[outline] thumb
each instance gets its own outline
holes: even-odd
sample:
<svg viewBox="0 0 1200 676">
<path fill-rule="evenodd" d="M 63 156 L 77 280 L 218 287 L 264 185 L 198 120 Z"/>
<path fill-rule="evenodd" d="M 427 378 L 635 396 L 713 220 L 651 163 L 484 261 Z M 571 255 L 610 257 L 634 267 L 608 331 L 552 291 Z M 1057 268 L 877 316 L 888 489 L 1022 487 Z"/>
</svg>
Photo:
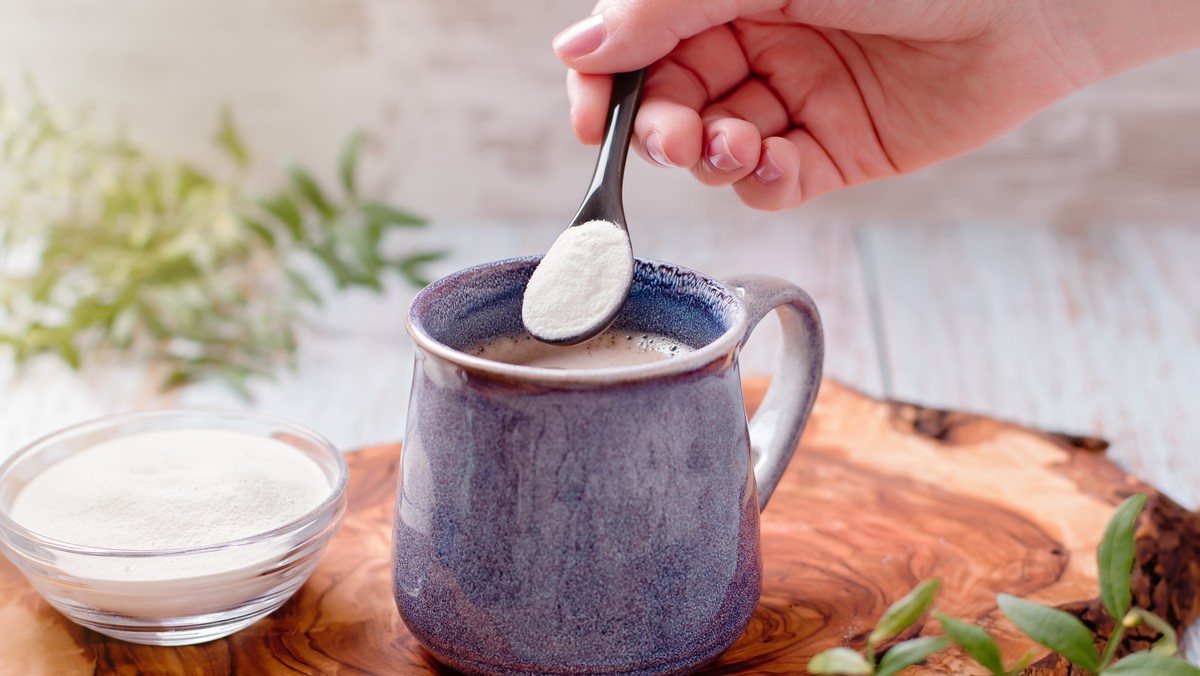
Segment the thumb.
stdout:
<svg viewBox="0 0 1200 676">
<path fill-rule="evenodd" d="M 594 14 L 563 30 L 553 41 L 554 52 L 565 65 L 580 72 L 601 74 L 631 71 L 647 66 L 667 55 L 681 41 L 739 17 L 778 9 L 786 5 L 786 0 L 600 0 Z"/>
</svg>

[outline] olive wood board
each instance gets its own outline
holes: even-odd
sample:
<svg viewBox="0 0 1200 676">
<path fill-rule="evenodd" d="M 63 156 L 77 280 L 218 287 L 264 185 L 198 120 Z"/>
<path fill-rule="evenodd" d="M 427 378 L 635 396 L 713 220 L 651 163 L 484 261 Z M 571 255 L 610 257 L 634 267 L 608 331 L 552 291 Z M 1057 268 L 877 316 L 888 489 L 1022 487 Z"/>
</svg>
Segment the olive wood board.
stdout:
<svg viewBox="0 0 1200 676">
<path fill-rule="evenodd" d="M 873 399 L 826 380 L 805 437 L 762 518 L 764 570 L 762 599 L 747 631 L 704 674 L 800 674 L 813 654 L 835 646 L 859 647 L 884 608 L 924 579 L 938 575 L 944 582 L 936 609 L 979 623 L 995 634 L 1009 663 L 1036 646 L 1019 635 L 996 609 L 995 596 L 1001 591 L 1066 608 L 1106 634 L 1108 623 L 1099 604 L 1094 550 L 1116 503 L 1135 491 L 1151 496 L 1138 526 L 1134 587 L 1135 602 L 1164 616 L 1179 629 L 1196 618 L 1200 588 L 1200 518 L 1124 472 L 1104 458 L 1104 441 L 1039 432 L 984 417 Z M 447 674 L 407 632 L 393 605 L 390 583 L 390 533 L 400 446 L 391 444 L 349 454 L 351 473 L 347 518 L 308 583 L 278 612 L 231 637 L 197 646 L 166 648 L 125 644 L 72 624 L 42 601 L 11 564 L 0 558 L 0 673 L 5 674 Z M 939 654 L 907 673 L 983 675 L 984 671 L 956 651 Z M 1069 665 L 1040 648 L 1030 674 L 1070 674 Z M 752 410 L 762 398 L 766 381 L 752 380 L 746 384 L 747 407 Z M 899 638 L 939 631 L 936 622 L 927 619 Z M 1147 633 L 1133 632 L 1123 649 L 1148 645 Z"/>
</svg>

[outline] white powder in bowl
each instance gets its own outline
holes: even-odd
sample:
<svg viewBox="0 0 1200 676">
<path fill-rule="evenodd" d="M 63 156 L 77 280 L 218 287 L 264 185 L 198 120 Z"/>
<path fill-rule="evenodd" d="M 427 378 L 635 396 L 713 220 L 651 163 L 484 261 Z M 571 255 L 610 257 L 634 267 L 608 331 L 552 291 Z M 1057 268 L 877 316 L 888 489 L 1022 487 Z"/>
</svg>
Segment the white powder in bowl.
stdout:
<svg viewBox="0 0 1200 676">
<path fill-rule="evenodd" d="M 20 490 L 11 508 L 11 518 L 29 530 L 66 543 L 110 549 L 162 550 L 217 544 L 266 532 L 297 518 L 319 505 L 331 492 L 330 484 L 319 466 L 300 451 L 281 441 L 241 432 L 201 429 L 179 429 L 133 434 L 99 443 L 46 468 Z"/>
<path fill-rule="evenodd" d="M 619 310 L 627 298 L 633 274 L 632 254 L 626 233 L 617 225 L 608 221 L 594 220 L 566 229 L 553 244 L 532 275 L 524 294 L 522 317 L 526 329 L 537 338 L 552 342 L 567 340 L 580 336 Z"/>
<path fill-rule="evenodd" d="M 271 438 L 231 430 L 175 429 L 138 433 L 104 441 L 62 459 L 33 476 L 15 497 L 10 516 L 29 530 L 63 542 L 106 549 L 163 550 L 219 544 L 271 531 L 312 511 L 332 493 L 331 483 L 316 461 L 287 443 Z M 307 575 L 304 564 L 289 563 L 294 540 L 282 536 L 200 553 L 147 556 L 55 554 L 51 566 L 69 577 L 57 585 L 68 588 L 71 601 L 108 613 L 158 623 L 211 614 L 227 614 L 251 601 L 280 594 L 288 584 L 285 576 Z"/>
</svg>

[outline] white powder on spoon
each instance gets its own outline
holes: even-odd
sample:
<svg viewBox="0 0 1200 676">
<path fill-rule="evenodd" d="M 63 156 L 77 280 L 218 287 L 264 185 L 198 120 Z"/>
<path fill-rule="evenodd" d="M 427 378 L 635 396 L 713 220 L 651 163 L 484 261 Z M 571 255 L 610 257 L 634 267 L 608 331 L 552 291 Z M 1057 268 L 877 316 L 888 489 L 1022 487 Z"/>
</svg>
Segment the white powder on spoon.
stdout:
<svg viewBox="0 0 1200 676">
<path fill-rule="evenodd" d="M 627 298 L 633 273 L 633 261 L 628 236 L 618 225 L 608 221 L 595 220 L 568 228 L 559 236 L 533 273 L 524 295 L 522 318 L 526 329 L 534 336 L 544 341 L 560 342 L 581 336 L 618 311 Z"/>
</svg>

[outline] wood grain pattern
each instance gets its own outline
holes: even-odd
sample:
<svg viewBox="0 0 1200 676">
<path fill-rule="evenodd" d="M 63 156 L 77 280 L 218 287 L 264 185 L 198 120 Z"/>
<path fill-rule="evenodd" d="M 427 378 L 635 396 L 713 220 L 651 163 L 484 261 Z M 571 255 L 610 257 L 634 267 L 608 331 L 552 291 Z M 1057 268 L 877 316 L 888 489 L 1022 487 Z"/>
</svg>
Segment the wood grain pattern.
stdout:
<svg viewBox="0 0 1200 676">
<path fill-rule="evenodd" d="M 1097 611 L 1094 549 L 1115 503 L 1135 490 L 1151 493 L 1151 505 L 1138 530 L 1137 600 L 1182 627 L 1197 616 L 1200 583 L 1200 520 L 1105 460 L 1101 441 L 1040 433 L 990 419 L 873 400 L 827 380 L 800 449 L 763 517 L 765 574 L 762 601 L 749 629 L 705 674 L 796 674 L 816 651 L 838 645 L 859 646 L 883 608 L 921 580 L 936 575 L 945 581 L 938 609 L 982 624 L 995 633 L 1010 661 L 1031 647 L 995 609 L 994 595 L 1002 590 L 1071 609 L 1093 625 L 1105 625 Z M 164 673 L 447 674 L 404 630 L 390 595 L 390 529 L 399 447 L 382 445 L 349 456 L 352 469 L 347 520 L 307 585 L 276 614 L 227 639 L 185 648 L 152 648 L 113 641 L 70 624 L 41 601 L 6 561 L 0 567 L 0 674 Z M 982 674 L 955 653 L 945 653 L 918 670 L 923 674 Z M 1030 671 L 1036 674 L 1069 673 L 1050 655 Z M 761 398 L 764 383 L 755 380 L 746 387 L 749 407 Z M 907 634 L 937 632 L 928 622 Z M 1145 635 L 1134 635 L 1129 644 L 1145 642 Z"/>
</svg>

